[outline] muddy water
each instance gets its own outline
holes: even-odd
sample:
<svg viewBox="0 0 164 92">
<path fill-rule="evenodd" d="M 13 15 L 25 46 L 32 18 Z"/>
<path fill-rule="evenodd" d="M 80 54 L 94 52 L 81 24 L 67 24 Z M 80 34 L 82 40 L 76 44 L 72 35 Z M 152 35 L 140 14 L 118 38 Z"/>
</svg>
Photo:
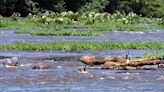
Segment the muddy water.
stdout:
<svg viewBox="0 0 164 92">
<path fill-rule="evenodd" d="M 19 42 L 36 42 L 40 43 L 47 42 L 60 42 L 58 41 L 65 42 L 84 42 L 82 41 L 91 42 L 97 42 L 118 41 L 155 41 L 160 42 L 164 41 L 164 30 L 156 30 L 152 31 L 148 30 L 149 31 L 135 32 L 120 32 L 116 31 L 108 32 L 103 33 L 106 35 L 102 36 L 71 36 L 32 36 L 28 34 L 15 34 L 13 31 L 9 30 L 5 30 L 1 29 L 0 32 L 0 44 L 12 43 Z"/>
<path fill-rule="evenodd" d="M 63 59 L 66 57 L 73 58 L 78 57 L 84 55 L 94 55 L 102 57 L 113 56 L 119 55 L 123 57 L 127 50 L 107 50 L 109 51 L 103 50 L 105 51 L 91 51 L 69 52 L 60 52 L 62 51 L 54 52 L 1 52 L 0 54 L 1 58 L 6 57 L 11 57 L 16 56 L 18 57 L 21 64 L 22 65 L 16 68 L 5 68 L 2 64 L 2 62 L 0 62 L 0 91 L 7 92 L 11 91 L 14 92 L 69 92 L 132 92 L 130 91 L 137 92 L 163 92 L 164 88 L 164 70 L 161 69 L 157 70 L 137 70 L 133 71 L 119 70 L 102 70 L 98 68 L 100 67 L 88 67 L 88 73 L 86 74 L 82 74 L 77 72 L 78 68 L 83 66 L 84 64 L 77 60 L 67 60 Z M 34 70 L 31 68 L 33 63 L 44 63 L 49 64 L 51 68 L 50 69 Z M 153 52 L 155 51 L 137 50 L 128 50 L 132 55 L 133 57 L 137 57 L 147 52 Z M 51 60 L 49 60 L 53 58 L 51 57 L 61 57 L 57 61 Z M 46 59 L 40 59 L 40 57 L 44 58 Z"/>
</svg>

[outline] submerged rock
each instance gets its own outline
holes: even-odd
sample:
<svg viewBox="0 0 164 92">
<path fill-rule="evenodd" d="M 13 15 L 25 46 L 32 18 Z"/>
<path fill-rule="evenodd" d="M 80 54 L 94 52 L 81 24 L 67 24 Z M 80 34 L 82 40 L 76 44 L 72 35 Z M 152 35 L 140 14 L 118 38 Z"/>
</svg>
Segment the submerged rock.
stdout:
<svg viewBox="0 0 164 92">
<path fill-rule="evenodd" d="M 43 63 L 36 63 L 38 64 L 34 64 L 32 67 L 32 69 L 47 69 L 51 67 L 47 64 Z"/>
<path fill-rule="evenodd" d="M 11 58 L 6 58 L 2 60 L 1 60 L 3 65 L 7 68 L 15 68 L 20 65 L 20 62 L 19 62 L 17 57 L 13 57 Z"/>
</svg>

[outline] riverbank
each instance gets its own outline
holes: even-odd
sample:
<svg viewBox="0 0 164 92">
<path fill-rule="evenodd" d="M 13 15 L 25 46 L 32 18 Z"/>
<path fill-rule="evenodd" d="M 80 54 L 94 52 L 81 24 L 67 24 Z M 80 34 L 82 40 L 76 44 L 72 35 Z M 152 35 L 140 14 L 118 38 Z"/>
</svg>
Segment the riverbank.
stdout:
<svg viewBox="0 0 164 92">
<path fill-rule="evenodd" d="M 130 14 L 126 15 L 119 13 L 112 14 L 106 13 L 94 13 L 96 12 L 85 13 L 79 14 L 81 13 L 68 12 L 56 13 L 48 12 L 48 11 L 44 13 L 39 15 L 30 15 L 27 17 L 23 18 L 16 15 L 9 17 L 8 18 L 0 16 L 0 28 L 4 28 L 11 29 L 17 31 L 17 33 L 27 33 L 35 35 L 64 35 L 62 36 L 68 35 L 72 36 L 76 34 L 70 34 L 72 33 L 67 34 L 66 31 L 61 30 L 61 29 L 66 28 L 86 28 L 87 30 L 92 32 L 85 33 L 86 36 L 93 36 L 90 34 L 97 34 L 95 35 L 99 34 L 95 32 L 99 32 L 116 30 L 119 31 L 136 31 L 147 30 L 164 29 L 163 20 L 162 18 L 148 18 L 139 16 L 133 13 L 128 13 Z M 77 33 L 76 35 L 80 36 L 84 34 L 83 32 L 83 34 Z"/>
</svg>

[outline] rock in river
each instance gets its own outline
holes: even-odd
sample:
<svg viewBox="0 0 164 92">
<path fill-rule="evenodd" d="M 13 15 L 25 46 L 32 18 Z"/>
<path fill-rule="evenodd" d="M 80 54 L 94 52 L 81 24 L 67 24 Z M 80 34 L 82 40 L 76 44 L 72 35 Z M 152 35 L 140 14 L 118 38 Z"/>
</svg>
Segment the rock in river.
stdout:
<svg viewBox="0 0 164 92">
<path fill-rule="evenodd" d="M 32 69 L 47 69 L 51 67 L 47 64 L 43 63 L 36 63 L 38 64 L 34 64 L 32 67 Z"/>
</svg>

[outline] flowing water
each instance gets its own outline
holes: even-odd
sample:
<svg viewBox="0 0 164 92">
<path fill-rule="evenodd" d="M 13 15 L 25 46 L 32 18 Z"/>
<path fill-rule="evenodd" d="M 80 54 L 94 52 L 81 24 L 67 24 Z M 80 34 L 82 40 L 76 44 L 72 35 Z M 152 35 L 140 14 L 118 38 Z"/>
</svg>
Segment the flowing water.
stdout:
<svg viewBox="0 0 164 92">
<path fill-rule="evenodd" d="M 8 91 L 17 92 L 72 92 L 126 92 L 132 91 L 135 92 L 141 91 L 146 92 L 163 92 L 164 88 L 164 73 L 163 69 L 155 70 L 137 70 L 133 71 L 123 70 L 105 70 L 99 69 L 99 67 L 98 66 L 92 67 L 88 67 L 88 73 L 84 74 L 78 73 L 77 69 L 83 66 L 84 66 L 84 64 L 80 62 L 77 58 L 84 55 L 93 55 L 101 57 L 118 56 L 125 56 L 126 51 L 129 51 L 133 57 L 137 57 L 141 56 L 145 53 L 150 52 L 154 52 L 156 51 L 138 50 L 105 50 L 101 51 L 90 51 L 68 52 L 64 52 L 60 51 L 52 52 L 0 52 L 0 56 L 1 58 L 8 57 L 12 57 L 16 56 L 22 65 L 16 68 L 5 68 L 2 64 L 2 62 L 0 62 L 0 91 L 5 92 L 10 92 Z M 50 65 L 50 69 L 33 70 L 31 65 L 37 63 L 45 63 Z M 55 58 L 59 58 L 56 61 L 52 60 Z"/>
<path fill-rule="evenodd" d="M 15 34 L 13 31 L 9 30 L 2 30 L 1 28 L 0 33 L 0 44 L 14 43 L 17 42 L 31 42 L 36 43 L 53 42 L 84 42 L 84 41 L 89 42 L 100 42 L 117 41 L 126 41 L 124 42 L 131 41 L 152 41 L 163 42 L 164 40 L 164 30 L 149 31 L 133 32 L 120 32 L 116 31 L 108 32 L 103 33 L 106 35 L 102 36 L 34 36 L 27 34 Z"/>
<path fill-rule="evenodd" d="M 0 61 L 0 92 L 164 92 L 164 69 L 154 70 L 112 70 L 103 70 L 98 67 L 100 66 L 91 67 L 87 67 L 88 73 L 84 74 L 78 73 L 77 69 L 85 65 L 79 61 L 79 57 L 86 55 L 93 55 L 99 57 L 104 57 L 125 56 L 126 51 L 130 53 L 133 58 L 142 56 L 145 53 L 152 52 L 156 52 L 157 50 L 99 50 L 101 51 L 81 51 L 73 52 L 57 51 L 51 52 L 43 51 L 45 52 L 29 51 L 24 51 L 20 52 L 16 51 L 12 51 L 0 52 L 0 59 L 13 57 L 17 57 L 21 65 L 16 68 L 8 68 L 4 67 L 3 63 L 4 62 Z M 69 42 L 86 41 L 98 42 L 107 41 L 153 41 L 164 42 L 164 30 L 149 31 L 137 32 L 120 32 L 114 31 L 104 33 L 107 35 L 101 36 L 82 37 L 74 36 L 32 36 L 28 34 L 16 34 L 10 30 L 2 30 L 1 28 L 0 35 L 0 44 L 5 44 L 19 42 L 32 42 L 36 43 L 45 42 L 50 42 L 65 41 Z M 36 70 L 32 69 L 32 65 L 36 63 L 45 63 L 50 65 L 50 69 L 44 69 Z M 158 50 L 159 52 L 163 52 L 163 50 Z"/>
</svg>

